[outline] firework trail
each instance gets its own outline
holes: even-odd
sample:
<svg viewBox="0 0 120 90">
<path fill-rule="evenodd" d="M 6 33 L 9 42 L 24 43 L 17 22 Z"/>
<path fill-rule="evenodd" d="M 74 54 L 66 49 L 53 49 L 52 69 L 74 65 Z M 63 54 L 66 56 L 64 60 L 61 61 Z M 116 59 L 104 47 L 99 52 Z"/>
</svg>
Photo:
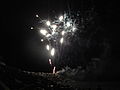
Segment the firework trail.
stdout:
<svg viewBox="0 0 120 90">
<path fill-rule="evenodd" d="M 52 65 L 52 62 L 50 58 L 49 60 L 49 64 Z"/>
</svg>

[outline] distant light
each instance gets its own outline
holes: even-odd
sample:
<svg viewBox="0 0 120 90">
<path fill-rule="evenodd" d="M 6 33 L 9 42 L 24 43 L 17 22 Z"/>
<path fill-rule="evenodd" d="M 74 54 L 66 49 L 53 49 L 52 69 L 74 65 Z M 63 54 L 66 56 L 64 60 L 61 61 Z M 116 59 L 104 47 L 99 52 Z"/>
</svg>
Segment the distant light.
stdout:
<svg viewBox="0 0 120 90">
<path fill-rule="evenodd" d="M 58 27 L 55 25 L 53 25 L 51 26 L 53 30 L 54 30 Z"/>
<path fill-rule="evenodd" d="M 65 33 L 65 31 L 62 31 L 61 34 L 64 35 Z"/>
<path fill-rule="evenodd" d="M 42 42 L 45 40 L 41 39 L 41 43 Z"/>
<path fill-rule="evenodd" d="M 67 22 L 67 27 L 70 27 L 70 22 Z"/>
<path fill-rule="evenodd" d="M 62 44 L 64 39 L 62 37 L 60 40 L 61 45 Z"/>
<path fill-rule="evenodd" d="M 49 50 L 50 49 L 49 45 L 46 45 L 46 49 Z"/>
<path fill-rule="evenodd" d="M 39 17 L 37 14 L 36 17 Z"/>
<path fill-rule="evenodd" d="M 33 27 L 30 28 L 33 29 Z"/>
<path fill-rule="evenodd" d="M 53 47 L 51 51 L 51 56 L 54 56 L 55 52 L 55 49 Z"/>
<path fill-rule="evenodd" d="M 48 21 L 46 22 L 47 26 L 50 26 L 51 22 L 50 24 L 50 21 Z"/>
<path fill-rule="evenodd" d="M 63 20 L 63 16 L 60 16 L 59 19 L 61 22 Z"/>
<path fill-rule="evenodd" d="M 47 33 L 48 32 L 44 29 L 41 29 L 40 32 L 41 34 L 46 35 Z"/>
</svg>

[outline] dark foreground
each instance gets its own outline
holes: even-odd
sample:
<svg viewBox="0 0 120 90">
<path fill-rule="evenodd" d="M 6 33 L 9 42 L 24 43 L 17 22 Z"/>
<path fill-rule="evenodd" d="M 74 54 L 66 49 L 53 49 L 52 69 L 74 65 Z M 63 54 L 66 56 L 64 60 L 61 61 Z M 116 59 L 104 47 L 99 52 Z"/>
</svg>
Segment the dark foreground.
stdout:
<svg viewBox="0 0 120 90">
<path fill-rule="evenodd" d="M 37 72 L 33 72 L 25 71 L 11 67 L 7 66 L 3 64 L 0 64 L 0 90 L 64 90 L 62 89 L 67 90 L 120 90 L 119 82 L 93 82 L 95 81 L 90 82 L 82 80 L 81 81 L 79 80 L 74 80 L 70 78 L 65 77 L 64 75 L 58 74 L 47 73 Z"/>
</svg>

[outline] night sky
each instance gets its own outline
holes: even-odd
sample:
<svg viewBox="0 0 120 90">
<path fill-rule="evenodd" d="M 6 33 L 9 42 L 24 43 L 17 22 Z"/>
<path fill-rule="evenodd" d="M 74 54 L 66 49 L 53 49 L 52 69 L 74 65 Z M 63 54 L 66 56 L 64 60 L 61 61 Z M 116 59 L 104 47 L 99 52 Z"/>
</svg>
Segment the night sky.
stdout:
<svg viewBox="0 0 120 90">
<path fill-rule="evenodd" d="M 52 17 L 52 14 L 61 15 L 66 10 L 68 10 L 68 5 L 70 6 L 71 10 L 75 11 L 79 10 L 83 11 L 88 9 L 92 7 L 98 14 L 98 15 L 100 22 L 99 22 L 102 27 L 104 31 L 103 36 L 100 32 L 99 38 L 101 38 L 104 36 L 108 39 L 110 46 L 110 54 L 109 58 L 108 67 L 112 67 L 107 72 L 112 71 L 113 75 L 119 73 L 117 70 L 119 67 L 120 62 L 118 58 L 119 54 L 119 47 L 118 42 L 119 44 L 118 37 L 118 25 L 117 21 L 118 13 L 119 9 L 117 7 L 116 2 L 110 1 L 109 2 L 93 0 L 85 0 L 87 1 L 81 0 L 76 1 L 74 0 L 73 1 L 67 0 L 42 0 L 34 1 L 36 0 L 31 1 L 31 0 L 27 2 L 23 1 L 17 1 L 11 2 L 6 1 L 2 2 L 1 12 L 2 16 L 1 18 L 2 22 L 2 27 L 0 30 L 0 55 L 3 59 L 4 57 L 4 62 L 8 65 L 32 71 L 40 71 L 49 72 L 50 68 L 48 61 L 48 53 L 47 53 L 43 43 L 39 42 L 41 38 L 39 33 L 38 32 L 34 30 L 30 30 L 30 27 L 35 25 L 37 21 L 35 18 L 36 13 L 37 14 L 41 17 L 45 18 Z M 80 47 L 76 48 L 79 49 L 79 48 Z"/>
</svg>

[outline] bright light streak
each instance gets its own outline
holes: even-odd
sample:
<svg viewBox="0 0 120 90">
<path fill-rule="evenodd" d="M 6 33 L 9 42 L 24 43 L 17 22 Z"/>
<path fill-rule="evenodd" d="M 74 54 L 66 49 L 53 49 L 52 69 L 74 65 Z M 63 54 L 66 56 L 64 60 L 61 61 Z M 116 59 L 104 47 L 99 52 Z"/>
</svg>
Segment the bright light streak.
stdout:
<svg viewBox="0 0 120 90">
<path fill-rule="evenodd" d="M 50 49 L 49 45 L 46 45 L 46 49 L 49 50 Z"/>
<path fill-rule="evenodd" d="M 49 64 L 52 65 L 52 62 L 50 58 L 49 60 Z"/>
<path fill-rule="evenodd" d="M 41 39 L 41 43 L 42 42 L 45 40 Z"/>
<path fill-rule="evenodd" d="M 37 14 L 36 17 L 39 17 Z"/>
<path fill-rule="evenodd" d="M 40 32 L 41 34 L 46 35 L 47 33 L 47 31 L 43 29 L 41 29 Z"/>
<path fill-rule="evenodd" d="M 55 49 L 53 47 L 51 51 L 51 56 L 54 56 L 55 52 Z"/>
<path fill-rule="evenodd" d="M 56 67 L 54 67 L 53 70 L 53 74 L 55 74 L 55 71 Z"/>
<path fill-rule="evenodd" d="M 64 35 L 65 33 L 65 31 L 62 31 L 61 34 Z"/>
<path fill-rule="evenodd" d="M 46 37 L 50 37 L 52 35 L 48 34 L 47 33 Z"/>
<path fill-rule="evenodd" d="M 70 22 L 67 22 L 67 27 L 70 27 Z"/>
<path fill-rule="evenodd" d="M 60 16 L 59 19 L 61 22 L 63 20 L 63 16 Z"/>
<path fill-rule="evenodd" d="M 51 26 L 53 30 L 54 30 L 58 27 L 55 25 L 53 25 Z"/>
<path fill-rule="evenodd" d="M 50 26 L 51 22 L 50 24 L 50 21 L 48 21 L 46 22 L 47 26 Z"/>
<path fill-rule="evenodd" d="M 63 40 L 63 36 L 60 40 L 61 45 L 62 44 L 64 39 Z"/>
</svg>

